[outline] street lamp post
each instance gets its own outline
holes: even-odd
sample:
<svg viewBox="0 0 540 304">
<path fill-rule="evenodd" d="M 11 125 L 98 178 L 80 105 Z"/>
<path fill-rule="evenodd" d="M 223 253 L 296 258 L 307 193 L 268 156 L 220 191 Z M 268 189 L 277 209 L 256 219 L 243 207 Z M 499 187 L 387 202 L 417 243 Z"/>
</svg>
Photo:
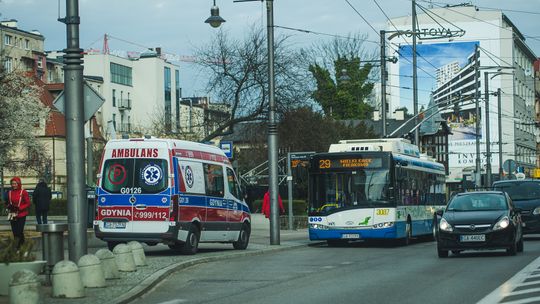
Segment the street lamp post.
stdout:
<svg viewBox="0 0 540 304">
<path fill-rule="evenodd" d="M 277 149 L 278 143 L 276 116 L 275 91 L 274 60 L 274 31 L 273 8 L 273 0 L 266 0 L 267 12 L 267 38 L 268 60 L 268 90 L 269 100 L 268 123 L 268 155 L 269 177 L 270 211 L 270 245 L 280 245 L 280 227 L 279 216 L 278 193 L 278 153 Z M 215 4 L 214 0 L 214 6 L 211 11 L 212 16 L 205 21 L 214 27 L 218 27 L 224 21 L 219 15 L 219 10 Z M 259 0 L 237 0 L 233 2 L 242 2 L 257 1 Z M 215 24 L 210 23 L 208 20 L 214 16 Z M 220 18 L 223 21 L 219 22 Z"/>
</svg>

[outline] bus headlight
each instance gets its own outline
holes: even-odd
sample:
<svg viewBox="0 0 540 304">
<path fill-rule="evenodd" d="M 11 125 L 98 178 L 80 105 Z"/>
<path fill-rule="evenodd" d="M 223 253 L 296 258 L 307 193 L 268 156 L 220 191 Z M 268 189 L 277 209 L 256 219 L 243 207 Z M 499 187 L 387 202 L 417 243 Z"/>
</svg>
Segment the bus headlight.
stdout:
<svg viewBox="0 0 540 304">
<path fill-rule="evenodd" d="M 388 228 L 393 226 L 394 224 L 394 222 L 382 222 L 384 223 L 380 223 L 373 225 L 373 228 L 377 229 L 384 228 Z"/>
<path fill-rule="evenodd" d="M 311 229 L 328 230 L 329 228 L 328 226 L 320 224 L 309 224 L 309 226 Z"/>
</svg>

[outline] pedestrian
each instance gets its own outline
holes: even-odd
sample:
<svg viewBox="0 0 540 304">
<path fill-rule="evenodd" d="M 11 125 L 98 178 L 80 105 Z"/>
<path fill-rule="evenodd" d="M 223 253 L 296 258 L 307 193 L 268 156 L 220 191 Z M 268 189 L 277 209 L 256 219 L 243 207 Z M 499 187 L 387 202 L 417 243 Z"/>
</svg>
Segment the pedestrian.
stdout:
<svg viewBox="0 0 540 304">
<path fill-rule="evenodd" d="M 7 199 L 6 203 L 6 207 L 9 211 L 9 212 L 14 214 L 13 218 L 10 221 L 12 232 L 15 239 L 17 243 L 17 248 L 18 250 L 25 241 L 24 234 L 24 229 L 26 218 L 28 214 L 28 210 L 30 203 L 28 192 L 22 188 L 21 178 L 17 177 L 13 177 L 10 181 L 11 186 L 11 190 L 9 190 Z"/>
<path fill-rule="evenodd" d="M 48 224 L 47 217 L 52 197 L 51 189 L 47 186 L 46 182 L 42 179 L 40 179 L 33 193 L 32 199 L 35 207 L 36 219 L 38 224 Z"/>
<path fill-rule="evenodd" d="M 270 195 L 269 191 L 267 191 L 264 196 L 262 206 L 262 212 L 265 216 L 266 218 L 270 218 Z M 278 199 L 280 211 L 280 214 L 284 214 L 285 212 L 283 205 L 282 200 L 278 192 Z"/>
</svg>

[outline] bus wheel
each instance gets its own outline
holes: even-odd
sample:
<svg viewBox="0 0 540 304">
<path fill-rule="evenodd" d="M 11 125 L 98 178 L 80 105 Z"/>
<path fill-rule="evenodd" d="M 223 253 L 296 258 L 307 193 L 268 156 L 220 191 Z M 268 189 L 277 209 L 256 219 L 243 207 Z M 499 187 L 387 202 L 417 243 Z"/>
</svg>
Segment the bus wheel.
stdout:
<svg viewBox="0 0 540 304">
<path fill-rule="evenodd" d="M 181 253 L 184 254 L 188 255 L 192 255 L 196 253 L 198 249 L 198 245 L 200 236 L 200 233 L 198 228 L 195 224 L 191 224 L 186 241 L 184 244 L 181 249 Z"/>
<path fill-rule="evenodd" d="M 108 249 L 111 251 L 113 251 L 115 246 L 121 243 L 122 242 L 112 241 L 108 241 L 107 244 Z"/>
<path fill-rule="evenodd" d="M 244 223 L 240 231 L 238 239 L 236 242 L 233 242 L 233 248 L 239 250 L 245 250 L 248 246 L 250 235 L 250 228 L 248 224 Z"/>
</svg>

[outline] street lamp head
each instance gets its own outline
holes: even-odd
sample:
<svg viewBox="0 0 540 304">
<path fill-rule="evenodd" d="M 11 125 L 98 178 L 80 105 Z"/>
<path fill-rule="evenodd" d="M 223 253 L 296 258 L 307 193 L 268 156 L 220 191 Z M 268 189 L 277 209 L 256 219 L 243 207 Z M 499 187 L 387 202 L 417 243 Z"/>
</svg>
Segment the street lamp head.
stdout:
<svg viewBox="0 0 540 304">
<path fill-rule="evenodd" d="M 214 0 L 214 4 L 211 9 L 211 16 L 205 20 L 205 23 L 209 23 L 213 28 L 215 28 L 219 27 L 222 23 L 227 22 L 220 16 L 219 15 L 219 9 L 216 5 Z"/>
</svg>

